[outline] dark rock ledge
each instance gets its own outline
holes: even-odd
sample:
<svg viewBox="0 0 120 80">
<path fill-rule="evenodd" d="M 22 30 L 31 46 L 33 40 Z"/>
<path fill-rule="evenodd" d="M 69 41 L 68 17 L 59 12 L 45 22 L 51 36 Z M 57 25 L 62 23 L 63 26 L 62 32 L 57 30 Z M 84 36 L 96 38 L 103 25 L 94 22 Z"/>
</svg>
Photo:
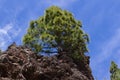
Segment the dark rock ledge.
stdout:
<svg viewBox="0 0 120 80">
<path fill-rule="evenodd" d="M 57 55 L 49 57 L 45 57 L 37 54 L 31 51 L 32 50 L 24 46 L 16 46 L 16 44 L 14 43 L 8 47 L 8 49 L 0 54 L 0 80 L 94 80 L 92 74 L 91 75 L 91 70 L 89 66 L 89 57 L 85 56 L 83 57 L 86 58 L 80 61 L 74 61 L 69 57 L 65 55 Z"/>
</svg>

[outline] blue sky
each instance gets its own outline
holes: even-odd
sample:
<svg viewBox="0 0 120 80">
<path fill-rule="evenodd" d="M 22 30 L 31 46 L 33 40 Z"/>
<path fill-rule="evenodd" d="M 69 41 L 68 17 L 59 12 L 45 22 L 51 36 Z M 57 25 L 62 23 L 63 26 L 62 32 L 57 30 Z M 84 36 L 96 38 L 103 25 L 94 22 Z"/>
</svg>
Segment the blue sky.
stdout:
<svg viewBox="0 0 120 80">
<path fill-rule="evenodd" d="M 52 5 L 56 5 L 73 13 L 74 17 L 82 22 L 83 26 L 83 29 L 89 34 L 90 38 L 90 42 L 88 46 L 89 48 L 89 54 L 91 58 L 91 62 L 90 66 L 91 66 L 94 77 L 98 79 L 96 80 L 102 80 L 107 79 L 105 80 L 110 80 L 109 75 L 110 77 L 109 70 L 110 63 L 113 59 L 120 67 L 120 57 L 119 59 L 120 53 L 120 44 L 119 46 L 120 38 L 120 9 L 119 11 L 120 5 L 120 0 L 74 0 L 0 0 L 0 48 L 3 50 L 5 50 L 9 44 L 10 44 L 15 41 L 18 44 L 22 44 L 22 38 L 26 31 L 29 26 L 29 21 L 37 19 L 44 14 L 45 9 Z"/>
</svg>

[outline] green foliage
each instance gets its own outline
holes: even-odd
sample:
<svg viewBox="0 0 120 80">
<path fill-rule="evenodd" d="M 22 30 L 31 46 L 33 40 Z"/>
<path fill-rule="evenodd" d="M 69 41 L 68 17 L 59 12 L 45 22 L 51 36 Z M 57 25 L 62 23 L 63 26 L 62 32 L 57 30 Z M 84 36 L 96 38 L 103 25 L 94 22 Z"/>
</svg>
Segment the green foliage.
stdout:
<svg viewBox="0 0 120 80">
<path fill-rule="evenodd" d="M 71 54 L 70 57 L 72 57 L 73 60 L 79 61 L 83 59 L 83 57 L 78 54 L 80 53 L 73 53 L 75 54 Z"/>
<path fill-rule="evenodd" d="M 0 53 L 1 55 L 3 51 L 1 50 L 3 49 L 0 49 Z"/>
<path fill-rule="evenodd" d="M 0 48 L 0 53 L 1 55 L 2 51 Z"/>
<path fill-rule="evenodd" d="M 85 34 L 81 28 L 82 28 L 82 25 L 80 21 L 74 19 L 73 15 L 69 12 L 65 10 L 63 10 L 55 6 L 52 6 L 46 10 L 44 15 L 39 18 L 38 20 L 32 21 L 31 20 L 30 26 L 28 30 L 26 35 L 23 38 L 23 43 L 28 46 L 32 48 L 34 51 L 39 52 L 46 46 L 48 46 L 46 47 L 56 48 L 58 52 L 59 53 L 63 51 L 69 53 L 74 53 L 77 55 L 78 55 L 78 53 L 84 53 L 88 51 L 86 45 L 87 42 L 89 42 L 89 39 L 87 34 Z"/>
<path fill-rule="evenodd" d="M 117 65 L 118 64 L 115 64 L 112 60 L 110 68 L 111 77 L 111 80 L 120 80 L 120 70 Z"/>
</svg>

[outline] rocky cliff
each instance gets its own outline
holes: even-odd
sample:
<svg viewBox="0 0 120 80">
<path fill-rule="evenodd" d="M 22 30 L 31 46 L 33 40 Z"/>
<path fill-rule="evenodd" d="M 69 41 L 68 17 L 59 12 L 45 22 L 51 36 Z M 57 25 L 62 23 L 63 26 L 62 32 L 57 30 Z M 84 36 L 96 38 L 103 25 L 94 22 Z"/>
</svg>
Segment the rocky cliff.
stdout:
<svg viewBox="0 0 120 80">
<path fill-rule="evenodd" d="M 85 56 L 84 55 L 84 59 L 80 61 L 75 61 L 73 60 L 69 57 L 64 54 L 60 55 L 62 54 L 55 55 L 50 57 L 46 57 L 41 55 L 37 55 L 37 54 L 31 51 L 32 50 L 24 46 L 16 46 L 15 42 L 14 44 L 10 45 L 7 50 L 1 53 L 0 56 L 0 80 L 94 80 L 92 74 L 91 75 L 91 70 L 89 66 L 89 57 Z"/>
</svg>

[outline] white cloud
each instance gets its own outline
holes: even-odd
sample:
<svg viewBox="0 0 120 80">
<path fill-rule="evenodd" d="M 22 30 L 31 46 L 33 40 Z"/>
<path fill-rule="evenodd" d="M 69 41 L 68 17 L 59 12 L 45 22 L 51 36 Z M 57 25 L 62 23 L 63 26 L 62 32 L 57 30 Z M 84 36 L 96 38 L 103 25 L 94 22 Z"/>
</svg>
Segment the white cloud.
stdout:
<svg viewBox="0 0 120 80">
<path fill-rule="evenodd" d="M 1 41 L 0 47 L 4 47 L 4 46 L 6 42 L 4 41 L 9 41 L 7 40 L 11 41 L 11 37 L 9 36 L 8 31 L 10 31 L 12 27 L 12 24 L 6 24 L 8 25 L 4 25 L 6 26 L 0 29 L 0 43 Z"/>
<path fill-rule="evenodd" d="M 10 31 L 12 27 L 12 24 L 8 24 L 6 25 L 2 28 L 0 28 L 0 40 L 1 44 L 0 42 L 0 48 L 2 48 L 3 49 L 7 41 L 8 43 L 8 40 L 11 40 L 11 38 L 8 33 L 8 31 Z"/>
<path fill-rule="evenodd" d="M 0 34 L 7 34 L 5 35 L 9 34 L 7 32 L 12 28 L 12 24 L 7 24 L 6 26 L 0 29 Z"/>
<path fill-rule="evenodd" d="M 13 38 L 18 35 L 21 30 L 19 29 L 17 30 L 15 29 L 13 24 L 11 22 L 10 24 L 6 24 L 4 27 L 0 28 L 0 48 L 4 50 L 5 50 L 5 49 L 8 45 L 9 43 L 13 42 Z"/>
<path fill-rule="evenodd" d="M 5 42 L 3 40 L 0 44 L 0 48 L 4 46 L 5 44 Z"/>
</svg>

